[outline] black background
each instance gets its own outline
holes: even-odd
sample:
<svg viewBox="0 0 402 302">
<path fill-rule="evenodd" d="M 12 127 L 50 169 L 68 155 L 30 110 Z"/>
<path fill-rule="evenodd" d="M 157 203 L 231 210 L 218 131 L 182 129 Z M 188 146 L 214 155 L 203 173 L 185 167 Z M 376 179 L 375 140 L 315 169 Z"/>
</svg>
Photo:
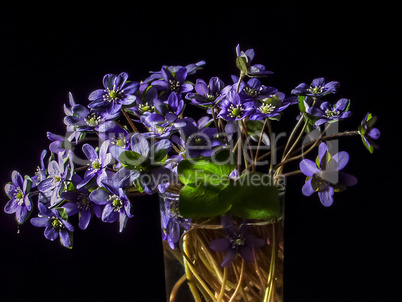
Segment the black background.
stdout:
<svg viewBox="0 0 402 302">
<path fill-rule="evenodd" d="M 124 6 L 121 2 L 100 4 L 87 10 L 58 3 L 56 10 L 49 7 L 17 7 L 1 10 L 1 51 L 0 55 L 1 93 L 1 183 L 6 185 L 13 170 L 32 175 L 38 165 L 41 151 L 49 146 L 45 131 L 64 134 L 63 104 L 68 102 L 68 91 L 72 92 L 77 103 L 86 104 L 90 92 L 101 87 L 103 74 L 128 72 L 131 79 L 139 81 L 146 78 L 149 71 L 159 70 L 162 65 L 185 65 L 204 59 L 208 64 L 192 80 L 218 75 L 228 84 L 231 74 L 237 74 L 235 63 L 235 47 L 239 42 L 242 49 L 255 48 L 255 63 L 261 63 L 276 73 L 262 82 L 289 94 L 296 85 L 323 76 L 328 80 L 341 81 L 341 87 L 337 96 L 351 98 L 354 117 L 344 125 L 350 129 L 355 129 L 366 112 L 371 111 L 379 117 L 378 126 L 381 130 L 380 147 L 372 156 L 366 151 L 358 138 L 341 140 L 341 148 L 352 155 L 346 170 L 359 178 L 359 185 L 335 196 L 333 207 L 324 208 L 316 196 L 305 198 L 300 191 L 304 178 L 297 176 L 289 180 L 286 208 L 286 232 L 285 301 L 399 301 L 401 240 L 400 205 L 399 189 L 400 183 L 399 130 L 400 102 L 400 31 L 395 7 L 385 5 L 350 7 L 333 3 L 317 6 L 302 4 L 297 5 L 244 3 L 218 6 L 200 2 L 183 4 L 172 3 Z M 45 301 L 164 301 L 163 278 L 157 196 L 148 196 L 137 199 L 133 206 L 134 217 L 122 234 L 118 233 L 118 225 L 93 220 L 86 231 L 76 230 L 73 250 L 67 250 L 58 243 L 45 240 L 42 230 L 27 223 L 21 227 L 18 235 L 14 216 L 0 213 L 0 293 L 2 301 L 26 301 L 31 297 Z M 3 191 L 2 208 L 8 200 Z"/>
</svg>

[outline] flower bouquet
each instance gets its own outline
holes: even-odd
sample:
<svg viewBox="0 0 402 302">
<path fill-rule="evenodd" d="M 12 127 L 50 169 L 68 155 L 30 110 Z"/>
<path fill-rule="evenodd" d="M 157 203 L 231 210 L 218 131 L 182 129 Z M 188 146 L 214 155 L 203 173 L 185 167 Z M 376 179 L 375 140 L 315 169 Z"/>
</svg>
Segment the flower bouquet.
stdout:
<svg viewBox="0 0 402 302">
<path fill-rule="evenodd" d="M 260 64 L 252 64 L 255 54 L 253 49 L 242 51 L 237 45 L 235 62 L 240 74 L 231 76 L 232 83 L 225 85 L 221 78 L 213 77 L 207 81 L 197 78 L 194 83 L 189 79 L 205 65 L 204 61 L 184 66 L 164 66 L 141 82 L 129 80 L 128 74 L 106 74 L 103 79 L 103 88 L 91 92 L 87 105 L 77 104 L 70 92 L 68 105 L 64 105 L 66 132 L 64 136 L 48 132 L 49 151 L 42 151 L 37 170 L 33 175 L 22 176 L 17 170 L 12 173 L 12 181 L 4 186 L 9 199 L 4 209 L 7 214 L 14 214 L 19 225 L 29 220 L 32 225 L 44 228 L 44 236 L 52 241 L 59 237 L 63 247 L 72 248 L 74 232 L 78 229 L 85 230 L 94 216 L 106 223 L 118 222 L 119 232 L 123 231 L 132 215 L 131 204 L 139 195 L 160 194 L 160 212 L 166 276 L 167 301 L 283 301 L 283 231 L 286 178 L 295 175 L 304 175 L 304 182 L 300 184 L 301 193 L 306 196 L 317 194 L 321 203 L 327 207 L 333 203 L 334 195 L 357 183 L 357 178 L 342 171 L 349 161 L 349 153 L 337 150 L 336 139 L 346 136 L 359 136 L 371 154 L 381 133 L 374 126 L 377 118 L 368 112 L 355 131 L 337 131 L 341 120 L 351 117 L 350 100 L 343 98 L 335 102 L 323 100 L 337 91 L 339 83 L 335 81 L 325 82 L 324 78 L 316 78 L 309 84 L 300 84 L 287 96 L 274 87 L 265 85 L 259 80 L 273 73 Z M 288 135 L 280 129 L 282 116 L 292 109 L 295 113 L 294 126 Z M 193 117 L 187 115 L 185 108 L 191 106 Z"/>
</svg>

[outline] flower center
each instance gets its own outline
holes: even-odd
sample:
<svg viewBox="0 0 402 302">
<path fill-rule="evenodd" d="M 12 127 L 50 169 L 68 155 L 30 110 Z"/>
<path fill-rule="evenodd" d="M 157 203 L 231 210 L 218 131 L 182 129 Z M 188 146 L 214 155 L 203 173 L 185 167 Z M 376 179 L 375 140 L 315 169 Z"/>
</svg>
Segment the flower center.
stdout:
<svg viewBox="0 0 402 302">
<path fill-rule="evenodd" d="M 311 93 L 314 94 L 318 95 L 316 94 L 320 94 L 324 91 L 324 87 L 322 86 L 317 86 L 315 87 L 311 87 L 307 90 Z"/>
<path fill-rule="evenodd" d="M 119 134 L 119 137 L 112 140 L 112 144 L 113 144 L 120 147 L 125 148 L 126 148 L 126 147 L 128 143 L 128 142 L 124 136 L 125 135 Z"/>
<path fill-rule="evenodd" d="M 150 106 L 147 101 L 145 104 L 140 104 L 138 105 L 138 109 L 141 113 L 148 112 L 153 112 L 155 108 L 154 106 Z"/>
<path fill-rule="evenodd" d="M 325 117 L 329 118 L 333 117 L 338 116 L 340 115 L 340 111 L 336 110 L 337 109 L 333 109 L 331 110 L 327 109 L 325 112 Z"/>
<path fill-rule="evenodd" d="M 111 90 L 108 88 L 107 87 L 104 91 L 105 93 L 103 96 L 103 100 L 110 102 L 114 102 L 123 97 L 123 94 L 124 90 L 119 90 L 115 88 L 117 87 L 113 87 L 113 89 Z"/>
<path fill-rule="evenodd" d="M 87 125 L 91 127 L 95 127 L 99 125 L 101 121 L 101 116 L 95 113 L 92 113 L 85 117 L 84 120 L 87 124 Z"/>
<path fill-rule="evenodd" d="M 262 114 L 268 114 L 272 112 L 276 107 L 274 105 L 270 104 L 265 104 L 261 105 L 258 109 Z"/>
<path fill-rule="evenodd" d="M 169 85 L 170 91 L 174 92 L 178 92 L 180 91 L 181 83 L 175 80 L 170 80 L 168 81 Z"/>
<path fill-rule="evenodd" d="M 232 104 L 231 104 L 228 110 L 229 112 L 229 116 L 233 118 L 237 118 L 238 117 L 243 113 L 244 109 L 241 105 L 236 105 L 236 107 Z"/>
<path fill-rule="evenodd" d="M 58 219 L 56 217 L 52 217 L 53 219 L 51 223 L 54 229 L 55 228 L 63 228 L 64 226 L 62 222 Z"/>
<path fill-rule="evenodd" d="M 174 201 L 171 201 L 168 206 L 166 210 L 166 214 L 171 218 L 176 219 L 182 218 L 182 217 L 179 212 L 179 210 L 178 203 Z"/>
<path fill-rule="evenodd" d="M 120 212 L 120 211 L 123 207 L 123 203 L 119 196 L 115 195 L 111 195 L 108 199 L 108 201 L 111 201 L 111 204 L 114 209 L 115 212 Z"/>
<path fill-rule="evenodd" d="M 97 160 L 96 160 L 92 162 L 92 168 L 96 170 L 100 170 L 101 169 L 101 165 L 99 161 Z"/>
<path fill-rule="evenodd" d="M 261 92 L 250 87 L 246 87 L 243 89 L 246 94 L 252 97 L 255 97 L 259 95 L 260 93 Z"/>
<path fill-rule="evenodd" d="M 81 210 L 89 210 L 92 206 L 89 199 L 87 195 L 83 193 L 81 193 L 77 199 L 77 207 Z"/>
<path fill-rule="evenodd" d="M 53 177 L 54 181 L 54 182 L 58 183 L 62 181 L 60 180 L 62 180 L 60 176 L 55 176 Z"/>
<path fill-rule="evenodd" d="M 232 245 L 232 248 L 237 248 L 235 247 L 241 246 L 245 244 L 245 240 L 243 236 L 239 235 L 236 236 L 231 238 L 229 238 L 229 239 Z"/>
<path fill-rule="evenodd" d="M 18 202 L 18 205 L 21 206 L 23 204 L 24 200 L 24 195 L 20 187 L 19 186 L 16 190 L 16 192 L 14 194 L 15 198 Z"/>
</svg>

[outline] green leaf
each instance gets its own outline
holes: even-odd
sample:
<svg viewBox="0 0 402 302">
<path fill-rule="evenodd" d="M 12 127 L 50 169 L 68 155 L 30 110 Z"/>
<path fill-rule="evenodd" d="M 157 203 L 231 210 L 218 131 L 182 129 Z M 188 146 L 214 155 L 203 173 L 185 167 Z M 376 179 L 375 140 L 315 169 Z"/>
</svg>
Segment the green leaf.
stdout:
<svg viewBox="0 0 402 302">
<path fill-rule="evenodd" d="M 298 96 L 299 106 L 300 111 L 303 113 L 307 112 L 306 111 L 304 101 L 307 98 L 304 96 Z"/>
<path fill-rule="evenodd" d="M 247 75 L 248 71 L 247 63 L 247 59 L 248 58 L 239 56 L 240 57 L 236 57 L 236 65 L 244 75 Z"/>
<path fill-rule="evenodd" d="M 260 219 L 277 218 L 281 216 L 282 207 L 281 207 L 278 187 L 271 185 L 271 180 L 268 175 L 258 172 L 251 172 L 242 175 L 238 181 L 233 182 L 220 192 L 218 197 L 221 202 L 228 202 L 232 204 L 231 211 L 233 214 L 246 219 Z"/>
<path fill-rule="evenodd" d="M 119 157 L 119 160 L 123 166 L 124 167 L 128 169 L 135 170 L 139 170 L 143 169 L 142 164 L 147 159 L 142 155 L 133 151 L 123 151 Z"/>
<path fill-rule="evenodd" d="M 180 215 L 186 218 L 202 218 L 211 217 L 223 214 L 230 210 L 230 200 L 221 200 L 217 198 L 222 189 L 221 186 L 206 185 L 202 183 L 197 184 L 199 185 L 189 184 L 184 186 L 180 194 L 179 201 L 179 209 Z"/>
<path fill-rule="evenodd" d="M 196 184 L 200 183 L 218 185 L 228 182 L 228 175 L 233 171 L 236 166 L 232 151 L 231 153 L 229 149 L 223 149 L 210 158 L 195 158 L 183 160 L 178 164 L 178 172 L 180 181 L 184 184 Z"/>
<path fill-rule="evenodd" d="M 62 208 L 57 208 L 57 210 L 59 213 L 61 218 L 66 221 L 68 220 L 68 215 L 66 211 L 66 209 Z"/>
</svg>

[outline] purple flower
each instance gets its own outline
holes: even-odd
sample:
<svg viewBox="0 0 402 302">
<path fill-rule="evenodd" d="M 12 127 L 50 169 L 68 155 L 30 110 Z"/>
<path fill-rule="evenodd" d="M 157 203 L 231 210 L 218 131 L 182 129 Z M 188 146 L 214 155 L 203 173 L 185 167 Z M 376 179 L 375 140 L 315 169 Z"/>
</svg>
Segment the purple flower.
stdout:
<svg viewBox="0 0 402 302">
<path fill-rule="evenodd" d="M 192 84 L 185 83 L 186 79 L 188 73 L 186 67 L 180 67 L 177 71 L 173 72 L 166 67 L 162 67 L 161 74 L 164 80 L 156 80 L 152 82 L 152 86 L 156 87 L 159 90 L 166 91 L 170 93 L 172 92 L 179 93 L 183 93 L 190 92 L 193 88 Z"/>
<path fill-rule="evenodd" d="M 74 227 L 67 221 L 68 217 L 66 210 L 62 208 L 52 209 L 47 208 L 46 206 L 39 202 L 38 204 L 39 212 L 39 217 L 33 218 L 30 220 L 32 225 L 39 227 L 45 227 L 44 236 L 49 240 L 54 241 L 60 234 L 60 240 L 62 245 L 68 248 L 72 248 L 72 243 L 71 238 Z"/>
<path fill-rule="evenodd" d="M 165 195 L 164 209 L 161 210 L 161 219 L 162 235 L 162 239 L 167 241 L 171 249 L 175 249 L 175 244 L 179 242 L 181 234 L 180 232 L 181 228 L 188 230 L 191 225 L 191 220 L 182 217 L 179 212 L 178 203 L 179 201 L 177 196 L 169 196 L 166 193 Z"/>
<path fill-rule="evenodd" d="M 236 121 L 240 120 L 254 112 L 254 106 L 253 108 L 254 102 L 252 101 L 244 102 L 236 91 L 230 90 L 226 96 L 226 98 L 221 101 L 218 105 L 221 109 L 220 114 L 219 112 L 218 117 L 223 119 L 227 121 Z"/>
<path fill-rule="evenodd" d="M 88 106 L 90 108 L 103 108 L 107 112 L 112 115 L 118 113 L 123 106 L 129 105 L 133 104 L 137 97 L 133 94 L 138 90 L 139 83 L 135 81 L 127 81 L 128 77 L 128 74 L 123 72 L 117 76 L 113 74 L 108 74 L 104 76 L 103 81 L 104 89 L 99 89 L 92 92 L 89 97 L 89 100 L 92 101 Z"/>
<path fill-rule="evenodd" d="M 301 172 L 307 176 L 307 180 L 302 189 L 302 193 L 306 196 L 309 196 L 318 191 L 318 195 L 322 204 L 327 207 L 332 205 L 334 192 L 339 192 L 345 190 L 347 186 L 352 186 L 357 183 L 357 179 L 352 175 L 342 172 L 338 172 L 345 167 L 349 160 L 349 154 L 343 150 L 332 156 L 329 154 L 327 145 L 324 142 L 319 145 L 319 153 L 315 162 L 308 159 L 302 160 L 299 165 Z"/>
<path fill-rule="evenodd" d="M 377 117 L 372 115 L 371 113 L 367 113 L 359 126 L 358 130 L 361 136 L 362 141 L 365 147 L 372 153 L 374 152 L 374 148 L 378 148 L 378 145 L 373 141 L 376 140 L 380 137 L 380 133 L 379 129 L 373 127 L 377 120 Z"/>
<path fill-rule="evenodd" d="M 104 181 L 102 185 L 106 190 L 100 189 L 91 192 L 89 198 L 96 204 L 101 206 L 105 206 L 103 210 L 101 218 L 103 222 L 112 223 L 119 220 L 119 232 L 122 232 L 126 225 L 128 218 L 132 218 L 134 216 L 130 213 L 131 205 L 128 199 L 122 188 L 118 188 L 114 187 L 108 182 Z"/>
<path fill-rule="evenodd" d="M 298 103 L 297 97 L 290 97 L 285 99 L 285 94 L 281 92 L 277 92 L 270 97 L 263 99 L 254 103 L 255 108 L 255 112 L 250 115 L 250 120 L 259 120 L 263 119 L 277 116 L 285 109 L 290 105 Z"/>
<path fill-rule="evenodd" d="M 265 66 L 260 64 L 251 65 L 252 60 L 254 59 L 255 53 L 253 49 L 249 49 L 244 52 L 240 50 L 240 45 L 238 44 L 236 48 L 236 54 L 238 59 L 242 59 L 246 67 L 246 70 L 241 69 L 241 71 L 245 73 L 247 76 L 252 77 L 260 77 L 265 76 L 269 74 L 273 74 L 273 72 L 271 71 L 266 70 Z"/>
<path fill-rule="evenodd" d="M 91 163 L 90 163 L 88 168 L 85 173 L 84 178 L 77 186 L 78 190 L 84 186 L 90 182 L 96 176 L 96 181 L 99 186 L 102 186 L 102 181 L 107 179 L 106 166 L 111 162 L 112 156 L 108 151 L 110 141 L 104 141 L 101 146 L 99 152 L 99 156 L 92 146 L 88 144 L 84 144 L 82 149 L 84 153 Z"/>
<path fill-rule="evenodd" d="M 124 166 L 113 176 L 113 186 L 117 188 L 122 188 L 137 180 L 139 182 L 135 183 L 143 189 L 147 194 L 154 194 L 156 191 L 159 184 L 170 180 L 171 171 L 163 166 L 165 162 L 166 157 L 172 146 L 172 144 L 168 139 L 163 139 L 151 145 L 145 136 L 139 133 L 135 133 L 131 138 L 131 151 L 125 151 L 111 146 L 113 156 Z"/>
<path fill-rule="evenodd" d="M 181 127 L 180 131 L 181 137 L 172 136 L 171 140 L 179 146 L 186 151 L 186 157 L 191 158 L 196 158 L 201 156 L 206 157 L 211 157 L 214 153 L 213 148 L 224 144 L 222 140 L 218 138 L 218 130 L 215 128 L 210 128 L 206 126 L 213 121 L 207 116 L 206 116 L 199 119 L 197 123 L 191 118 L 184 118 L 185 126 Z"/>
<path fill-rule="evenodd" d="M 92 131 L 99 131 L 103 124 L 108 121 L 114 119 L 118 116 L 119 112 L 112 114 L 103 111 L 99 108 L 91 109 L 91 110 L 79 104 L 72 107 L 72 110 L 74 114 L 73 116 L 66 116 L 64 119 L 64 123 L 68 126 L 72 127 L 76 131 L 80 132 L 87 131 L 91 132 Z"/>
<path fill-rule="evenodd" d="M 175 123 L 179 116 L 182 112 L 184 108 L 184 101 L 178 97 L 178 95 L 173 91 L 169 96 L 167 102 L 165 103 L 160 100 L 155 98 L 153 102 L 155 107 L 156 112 L 151 114 L 147 115 L 146 119 L 148 123 L 165 124 L 163 123 L 171 124 Z"/>
<path fill-rule="evenodd" d="M 129 108 L 136 116 L 140 118 L 144 114 L 148 114 L 153 113 L 155 112 L 154 99 L 158 99 L 158 92 L 156 88 L 145 83 L 142 83 L 140 86 L 141 97 L 137 97 L 135 106 Z M 146 84 L 146 86 L 143 91 L 143 87 L 145 86 Z"/>
<path fill-rule="evenodd" d="M 246 84 L 243 80 L 240 84 L 240 92 L 239 94 L 242 100 L 246 101 L 247 100 L 260 100 L 266 98 L 273 97 L 271 96 L 279 90 L 275 88 L 263 85 L 261 83 L 257 78 L 251 78 Z M 231 76 L 235 84 L 234 85 L 234 89 L 237 89 L 237 86 L 239 78 L 235 76 Z"/>
<path fill-rule="evenodd" d="M 201 79 L 197 79 L 195 86 L 196 93 L 189 93 L 186 95 L 186 99 L 191 100 L 192 104 L 198 106 L 209 106 L 219 102 L 231 88 L 230 85 L 225 87 L 223 81 L 216 77 L 212 77 L 207 85 L 205 81 Z"/>
<path fill-rule="evenodd" d="M 54 206 L 61 202 L 60 193 L 64 191 L 65 185 L 65 180 L 69 178 L 71 174 L 70 166 L 69 164 L 65 165 L 62 156 L 59 156 L 58 161 L 53 160 L 49 162 L 48 169 L 48 177 L 40 182 L 38 185 L 38 190 L 43 193 L 42 197 L 44 198 L 45 203 L 51 202 L 50 203 L 51 206 Z"/>
<path fill-rule="evenodd" d="M 294 89 L 290 92 L 293 94 L 304 96 L 320 97 L 330 93 L 335 93 L 340 84 L 336 81 L 332 81 L 328 83 L 325 83 L 325 79 L 323 78 L 317 78 L 312 81 L 311 85 L 309 85 L 305 83 L 300 84 Z"/>
<path fill-rule="evenodd" d="M 4 210 L 7 214 L 11 214 L 15 213 L 17 222 L 20 224 L 24 223 L 27 218 L 32 210 L 32 203 L 30 199 L 29 194 L 31 188 L 32 182 L 30 179 L 23 179 L 19 172 L 13 171 L 11 176 L 12 182 L 8 183 L 5 187 L 5 191 L 7 195 L 10 199 L 5 206 Z"/>
<path fill-rule="evenodd" d="M 226 216 L 221 216 L 221 224 L 226 232 L 226 236 L 227 237 L 213 240 L 210 243 L 210 247 L 213 251 L 224 252 L 226 253 L 225 257 L 221 265 L 223 267 L 228 267 L 232 262 L 238 253 L 246 262 L 253 262 L 254 256 L 253 249 L 256 247 L 260 247 L 266 244 L 266 241 L 262 239 L 257 237 L 249 232 L 249 226 L 245 223 L 241 224 L 239 227 L 232 222 L 230 218 Z"/>
<path fill-rule="evenodd" d="M 81 187 L 83 188 L 61 193 L 61 198 L 68 201 L 61 207 L 65 209 L 69 217 L 78 213 L 79 218 L 79 222 L 78 224 L 80 229 L 85 230 L 89 224 L 93 211 L 98 218 L 102 217 L 101 216 L 102 210 L 100 206 L 92 202 L 89 198 L 89 191 L 85 187 Z M 82 183 L 82 178 L 77 174 L 72 175 L 72 182 L 75 188 L 81 181 Z"/>
<path fill-rule="evenodd" d="M 198 61 L 200 62 L 190 64 L 185 66 L 186 72 L 187 70 L 187 75 L 191 75 L 196 73 L 197 69 L 198 70 L 203 68 L 201 67 L 207 63 L 204 61 Z M 154 72 L 152 71 L 149 73 L 153 74 L 142 82 L 147 83 L 149 83 L 155 80 L 159 80 L 163 79 L 162 71 L 158 71 Z M 177 72 L 180 68 L 183 68 L 183 66 L 162 66 L 162 69 L 166 68 L 173 74 Z"/>
<path fill-rule="evenodd" d="M 316 127 L 317 126 L 321 125 L 327 122 L 333 122 L 350 117 L 353 114 L 348 110 L 349 104 L 349 100 L 345 98 L 341 98 L 333 107 L 329 102 L 323 102 L 320 106 L 320 108 L 314 107 L 306 107 L 308 113 L 315 117 L 319 118 L 315 123 Z"/>
<path fill-rule="evenodd" d="M 31 176 L 32 182 L 32 188 L 35 188 L 42 180 L 46 179 L 46 169 L 44 163 L 44 159 L 47 153 L 47 150 L 43 150 L 41 154 L 40 161 L 40 167 L 38 166 L 36 170 L 35 174 L 32 178 Z M 39 199 L 40 197 L 42 195 L 39 195 Z"/>
</svg>

